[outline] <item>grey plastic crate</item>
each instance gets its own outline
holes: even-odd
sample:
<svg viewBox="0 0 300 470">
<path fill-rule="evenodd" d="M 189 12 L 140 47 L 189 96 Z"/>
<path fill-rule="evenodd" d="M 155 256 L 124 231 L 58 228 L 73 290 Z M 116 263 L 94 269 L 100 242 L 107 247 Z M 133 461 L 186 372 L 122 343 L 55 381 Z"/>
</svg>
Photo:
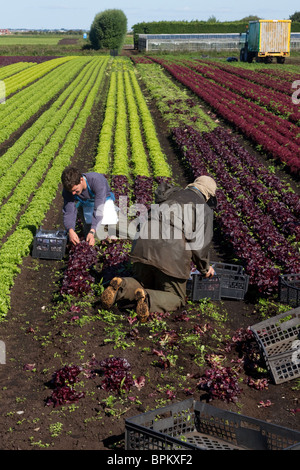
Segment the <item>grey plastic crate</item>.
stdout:
<svg viewBox="0 0 300 470">
<path fill-rule="evenodd" d="M 215 300 L 219 300 L 222 298 L 226 298 L 243 300 L 248 289 L 249 281 L 249 276 L 244 273 L 243 266 L 211 261 L 216 273 L 216 275 L 212 278 L 205 279 L 199 274 L 192 274 L 190 279 L 187 284 L 188 296 L 194 301 L 196 301 L 206 297 Z"/>
<path fill-rule="evenodd" d="M 209 298 L 212 300 L 220 301 L 221 297 L 221 285 L 219 277 L 216 275 L 210 278 L 205 278 L 198 274 L 192 274 L 190 279 L 187 283 L 187 291 L 188 295 L 192 301 L 197 301 L 204 298 Z"/>
<path fill-rule="evenodd" d="M 296 431 L 232 412 L 222 410 L 208 404 L 200 402 L 190 399 L 148 412 L 125 420 L 125 450 L 180 450 L 184 449 L 199 450 L 300 450 L 300 432 Z"/>
<path fill-rule="evenodd" d="M 296 378 L 300 377 L 300 307 L 298 307 L 256 324 L 251 327 L 261 349 L 267 366 L 275 383 L 278 384 Z"/>
<path fill-rule="evenodd" d="M 64 257 L 66 248 L 67 240 L 67 232 L 62 230 L 53 231 L 38 229 L 34 238 L 32 254 L 32 257 L 36 258 L 60 260 Z"/>
<path fill-rule="evenodd" d="M 278 290 L 279 298 L 280 302 L 288 304 L 291 307 L 298 307 L 300 304 L 300 274 L 287 274 L 285 275 L 281 275 L 279 278 Z"/>
<path fill-rule="evenodd" d="M 243 300 L 248 289 L 249 281 L 249 276 L 244 273 L 244 269 L 242 266 L 220 262 L 211 262 L 214 268 L 217 275 L 219 276 L 221 284 L 221 298 L 229 298 L 234 299 Z"/>
</svg>

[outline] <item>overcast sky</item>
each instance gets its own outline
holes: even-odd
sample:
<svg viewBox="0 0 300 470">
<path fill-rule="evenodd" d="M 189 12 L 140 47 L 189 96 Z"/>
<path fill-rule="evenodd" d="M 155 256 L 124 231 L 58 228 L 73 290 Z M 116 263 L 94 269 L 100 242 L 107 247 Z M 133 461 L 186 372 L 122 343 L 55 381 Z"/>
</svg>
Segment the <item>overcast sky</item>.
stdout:
<svg viewBox="0 0 300 470">
<path fill-rule="evenodd" d="M 149 0 L 144 2 L 140 0 L 53 0 L 10 0 L 2 2 L 0 13 L 0 28 L 56 29 L 60 28 L 73 29 L 89 29 L 96 14 L 107 9 L 121 9 L 127 17 L 129 30 L 134 24 L 141 22 L 168 20 L 205 20 L 214 15 L 218 21 L 238 20 L 250 15 L 255 15 L 265 19 L 287 19 L 296 11 L 300 10 L 299 0 L 291 0 L 287 2 L 280 0 L 252 0 L 248 2 L 239 0 L 212 0 L 208 1 L 194 0 Z"/>
</svg>

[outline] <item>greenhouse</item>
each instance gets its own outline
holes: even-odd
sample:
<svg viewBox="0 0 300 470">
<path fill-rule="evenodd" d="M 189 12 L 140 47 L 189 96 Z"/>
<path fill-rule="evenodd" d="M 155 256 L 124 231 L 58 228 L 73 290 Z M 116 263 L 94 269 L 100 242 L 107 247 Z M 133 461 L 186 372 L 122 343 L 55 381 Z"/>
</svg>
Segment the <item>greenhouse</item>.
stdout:
<svg viewBox="0 0 300 470">
<path fill-rule="evenodd" d="M 216 33 L 212 34 L 138 34 L 138 51 L 156 51 L 163 50 L 171 52 L 178 51 L 194 51 L 206 49 L 221 50 L 230 50 L 239 49 L 240 33 Z M 291 49 L 298 50 L 300 49 L 300 33 L 291 33 Z"/>
</svg>

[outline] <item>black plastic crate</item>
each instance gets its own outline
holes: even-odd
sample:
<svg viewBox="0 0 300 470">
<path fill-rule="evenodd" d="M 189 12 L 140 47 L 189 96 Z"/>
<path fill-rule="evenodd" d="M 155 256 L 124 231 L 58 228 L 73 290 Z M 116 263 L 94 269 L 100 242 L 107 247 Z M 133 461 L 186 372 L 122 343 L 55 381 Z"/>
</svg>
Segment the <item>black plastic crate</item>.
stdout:
<svg viewBox="0 0 300 470">
<path fill-rule="evenodd" d="M 287 304 L 291 307 L 296 307 L 300 306 L 300 274 L 288 274 L 279 276 L 279 282 L 278 286 L 279 292 L 279 301 Z"/>
<path fill-rule="evenodd" d="M 249 280 L 249 276 L 245 274 L 242 266 L 238 265 L 229 264 L 221 262 L 211 262 L 214 268 L 217 275 L 219 276 L 221 284 L 221 298 L 227 298 L 243 300 L 248 289 Z"/>
<path fill-rule="evenodd" d="M 273 379 L 276 384 L 300 377 L 300 307 L 298 307 L 261 322 L 255 325 L 250 326 L 262 351 L 267 367 L 270 372 Z"/>
<path fill-rule="evenodd" d="M 187 292 L 189 297 L 194 301 L 207 297 L 213 300 L 219 300 L 222 298 L 228 298 L 232 299 L 243 300 L 248 289 L 249 281 L 249 276 L 245 274 L 242 266 L 212 261 L 211 265 L 215 268 L 216 275 L 211 278 L 204 278 L 196 271 L 192 273 L 187 285 Z"/>
<path fill-rule="evenodd" d="M 183 449 L 200 450 L 285 450 L 291 449 L 300 451 L 300 432 L 296 431 L 232 412 L 222 410 L 208 404 L 200 402 L 190 399 L 148 412 L 125 420 L 125 450 L 179 450 Z"/>
<path fill-rule="evenodd" d="M 53 231 L 38 229 L 34 238 L 32 254 L 32 257 L 36 258 L 60 260 L 64 257 L 66 248 L 67 240 L 67 232 L 62 230 Z"/>
<path fill-rule="evenodd" d="M 191 274 L 191 279 L 188 280 L 187 285 L 187 293 L 189 297 L 192 301 L 197 301 L 204 298 L 209 298 L 217 301 L 221 299 L 221 285 L 219 277 L 216 275 L 210 278 L 206 278 L 197 273 L 195 274 Z"/>
</svg>

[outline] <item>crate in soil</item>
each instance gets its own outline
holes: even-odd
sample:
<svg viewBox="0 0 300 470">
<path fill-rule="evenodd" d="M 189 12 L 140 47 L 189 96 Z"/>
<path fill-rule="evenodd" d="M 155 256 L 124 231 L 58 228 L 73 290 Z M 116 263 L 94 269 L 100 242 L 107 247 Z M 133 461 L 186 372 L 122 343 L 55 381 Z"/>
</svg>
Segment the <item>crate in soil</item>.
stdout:
<svg viewBox="0 0 300 470">
<path fill-rule="evenodd" d="M 197 272 L 191 274 L 191 279 L 188 281 L 187 286 L 188 294 L 192 301 L 196 301 L 206 297 L 215 300 L 219 300 L 222 298 L 227 298 L 243 300 L 248 289 L 249 280 L 249 276 L 245 274 L 242 266 L 238 265 L 229 264 L 221 262 L 211 262 L 215 270 L 216 274 L 213 278 L 204 278 Z"/>
<path fill-rule="evenodd" d="M 221 284 L 221 298 L 227 298 L 243 300 L 248 289 L 249 280 L 249 276 L 245 274 L 242 266 L 238 265 L 229 264 L 221 262 L 212 262 L 216 273 L 219 276 Z"/>
<path fill-rule="evenodd" d="M 67 241 L 67 235 L 66 231 L 61 230 L 53 231 L 38 229 L 34 238 L 32 254 L 32 257 L 36 258 L 51 259 L 59 260 L 63 258 L 65 254 L 66 247 Z"/>
<path fill-rule="evenodd" d="M 300 378 L 300 307 L 298 307 L 261 322 L 250 327 L 262 351 L 268 369 L 275 383 L 278 384 L 296 378 Z"/>
<path fill-rule="evenodd" d="M 294 308 L 300 306 L 300 274 L 288 274 L 286 275 L 281 275 L 279 278 L 278 290 L 280 302 L 285 303 Z"/>
<path fill-rule="evenodd" d="M 125 420 L 125 450 L 180 450 L 184 449 L 199 450 L 276 450 L 300 449 L 300 432 L 296 431 L 232 412 L 222 410 L 208 404 L 200 402 L 192 398 L 173 404 Z"/>
<path fill-rule="evenodd" d="M 192 301 L 197 301 L 204 298 L 209 298 L 212 300 L 217 300 L 217 301 L 221 299 L 221 286 L 219 277 L 216 275 L 210 278 L 205 278 L 198 274 L 192 274 L 190 279 L 187 284 L 187 289 L 188 295 Z"/>
</svg>

